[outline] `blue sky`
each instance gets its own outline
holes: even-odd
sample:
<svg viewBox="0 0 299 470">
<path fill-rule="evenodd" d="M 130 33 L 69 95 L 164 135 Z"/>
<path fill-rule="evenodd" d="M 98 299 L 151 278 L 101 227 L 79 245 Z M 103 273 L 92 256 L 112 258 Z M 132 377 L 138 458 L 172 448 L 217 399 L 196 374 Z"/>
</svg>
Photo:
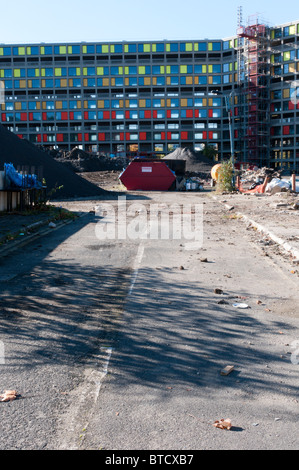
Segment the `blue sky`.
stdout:
<svg viewBox="0 0 299 470">
<path fill-rule="evenodd" d="M 226 0 L 93 0 L 53 0 L 49 1 L 33 0 L 17 0 L 6 2 L 0 0 L 1 12 L 0 43 L 82 42 L 97 41 L 123 41 L 170 40 L 180 40 L 212 38 L 225 38 L 236 34 L 238 6 L 242 6 L 244 24 L 249 16 L 257 14 L 271 26 L 289 22 L 299 19 L 299 0 L 290 0 L 286 2 L 275 0 L 230 1 Z"/>
</svg>

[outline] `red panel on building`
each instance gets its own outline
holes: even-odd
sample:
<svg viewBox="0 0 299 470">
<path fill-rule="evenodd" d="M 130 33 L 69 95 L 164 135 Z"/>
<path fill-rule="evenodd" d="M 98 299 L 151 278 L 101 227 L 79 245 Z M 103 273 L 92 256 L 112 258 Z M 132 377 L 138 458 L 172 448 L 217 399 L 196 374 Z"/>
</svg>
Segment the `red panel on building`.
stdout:
<svg viewBox="0 0 299 470">
<path fill-rule="evenodd" d="M 283 126 L 283 135 L 289 135 L 290 133 L 290 127 L 288 126 Z"/>
<path fill-rule="evenodd" d="M 57 142 L 63 142 L 63 134 L 59 133 L 60 134 L 57 134 L 56 138 Z"/>
<path fill-rule="evenodd" d="M 168 167 L 165 162 L 159 161 L 133 160 L 119 178 L 121 181 L 128 190 L 137 190 L 160 191 L 168 191 L 176 179 L 175 175 Z"/>
<path fill-rule="evenodd" d="M 193 110 L 186 110 L 186 117 L 189 118 L 193 118 Z"/>
<path fill-rule="evenodd" d="M 105 141 L 105 133 L 99 133 L 98 136 L 98 140 L 101 141 Z"/>
<path fill-rule="evenodd" d="M 188 140 L 188 132 L 184 131 L 182 132 L 181 133 L 181 139 L 184 140 Z"/>
<path fill-rule="evenodd" d="M 61 119 L 64 120 L 68 120 L 68 113 L 66 112 L 62 112 L 61 115 Z"/>
<path fill-rule="evenodd" d="M 103 114 L 103 119 L 105 119 L 109 120 L 110 118 L 110 112 L 108 111 L 104 111 Z"/>
<path fill-rule="evenodd" d="M 146 140 L 146 132 L 140 132 L 139 137 L 140 140 Z"/>
<path fill-rule="evenodd" d="M 5 122 L 6 120 L 6 114 L 4 113 L 2 113 L 2 122 Z"/>
<path fill-rule="evenodd" d="M 21 113 L 21 121 L 27 121 L 27 113 Z"/>
<path fill-rule="evenodd" d="M 146 110 L 144 113 L 144 117 L 147 119 L 150 119 L 151 117 L 151 111 L 150 110 Z"/>
</svg>

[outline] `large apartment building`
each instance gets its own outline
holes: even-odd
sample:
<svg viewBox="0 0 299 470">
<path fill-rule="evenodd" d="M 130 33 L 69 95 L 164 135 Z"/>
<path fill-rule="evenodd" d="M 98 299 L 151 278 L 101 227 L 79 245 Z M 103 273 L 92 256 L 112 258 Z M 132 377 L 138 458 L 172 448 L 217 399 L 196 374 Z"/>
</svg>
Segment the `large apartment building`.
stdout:
<svg viewBox="0 0 299 470">
<path fill-rule="evenodd" d="M 5 92 L 0 114 L 0 122 L 11 131 L 35 144 L 67 150 L 78 147 L 88 151 L 112 154 L 132 153 L 165 155 L 179 146 L 200 150 L 211 145 L 217 152 L 216 159 L 227 158 L 233 153 L 238 161 L 283 168 L 299 170 L 299 130 L 296 79 L 299 72 L 299 20 L 272 28 L 253 17 L 246 26 L 240 25 L 235 35 L 223 40 L 174 41 L 140 42 L 0 45 L 0 82 Z"/>
</svg>

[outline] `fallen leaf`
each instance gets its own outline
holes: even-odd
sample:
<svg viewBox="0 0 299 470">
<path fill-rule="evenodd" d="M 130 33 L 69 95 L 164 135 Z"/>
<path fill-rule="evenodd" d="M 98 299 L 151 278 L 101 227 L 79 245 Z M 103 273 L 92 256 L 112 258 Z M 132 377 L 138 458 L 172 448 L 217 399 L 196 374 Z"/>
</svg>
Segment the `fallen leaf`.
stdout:
<svg viewBox="0 0 299 470">
<path fill-rule="evenodd" d="M 0 395 L 1 402 L 6 402 L 15 400 L 17 397 L 17 391 L 15 390 L 7 390 L 3 393 L 5 394 Z"/>
<path fill-rule="evenodd" d="M 231 420 L 229 419 L 223 419 L 215 421 L 213 425 L 217 428 L 228 430 L 230 430 L 232 426 L 231 424 Z"/>
</svg>

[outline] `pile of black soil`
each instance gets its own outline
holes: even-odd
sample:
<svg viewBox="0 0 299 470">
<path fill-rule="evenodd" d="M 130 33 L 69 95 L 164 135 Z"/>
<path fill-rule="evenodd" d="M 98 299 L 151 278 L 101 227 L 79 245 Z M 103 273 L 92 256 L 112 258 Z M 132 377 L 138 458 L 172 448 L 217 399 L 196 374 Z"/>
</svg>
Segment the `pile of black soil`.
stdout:
<svg viewBox="0 0 299 470">
<path fill-rule="evenodd" d="M 171 153 L 165 156 L 165 159 L 172 160 L 186 160 L 186 174 L 190 176 L 194 175 L 206 179 L 211 177 L 211 170 L 214 165 L 213 161 L 203 155 L 202 152 L 195 152 L 188 148 L 182 148 L 180 147 Z"/>
<path fill-rule="evenodd" d="M 26 140 L 21 139 L 0 125 L 0 169 L 2 172 L 5 163 L 12 163 L 16 170 L 22 170 L 32 171 L 36 174 L 45 179 L 47 190 L 50 195 L 51 199 L 64 199 L 84 197 L 93 197 L 105 195 L 107 192 L 83 178 L 65 165 L 57 161 L 47 153 L 38 148 Z"/>
</svg>

